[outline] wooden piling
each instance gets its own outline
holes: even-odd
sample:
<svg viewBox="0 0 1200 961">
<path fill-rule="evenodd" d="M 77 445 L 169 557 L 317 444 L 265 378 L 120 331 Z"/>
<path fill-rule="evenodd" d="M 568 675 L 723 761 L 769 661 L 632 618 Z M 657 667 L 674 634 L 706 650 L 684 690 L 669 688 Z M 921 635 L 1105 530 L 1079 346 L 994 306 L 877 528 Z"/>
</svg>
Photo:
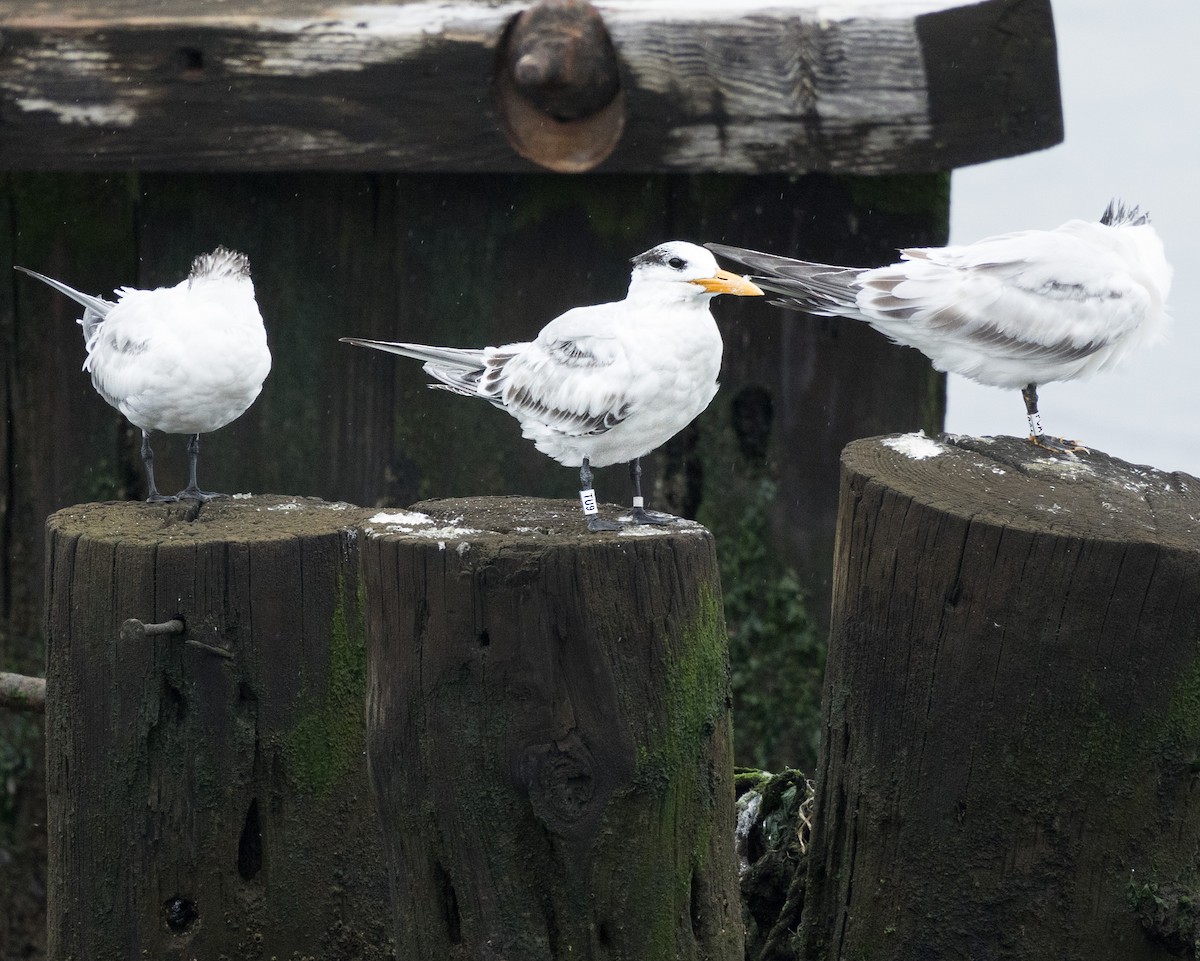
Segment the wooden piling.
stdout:
<svg viewBox="0 0 1200 961">
<path fill-rule="evenodd" d="M 219 958 L 350 958 L 382 961 L 391 957 L 386 875 L 363 759 L 365 658 L 355 525 L 365 513 L 346 504 L 270 496 L 168 505 L 129 503 L 86 504 L 52 514 L 47 531 L 47 761 L 49 804 L 48 957 L 53 961 Z"/>
<path fill-rule="evenodd" d="M 407 513 L 379 514 L 362 543 L 369 652 L 368 753 L 389 859 L 398 957 L 522 961 L 576 958 L 618 961 L 741 960 L 742 937 L 731 829 L 734 824 L 726 641 L 713 539 L 695 523 L 588 535 L 576 502 L 508 497 L 429 501 Z"/>
<path fill-rule="evenodd" d="M 1200 480 L 1125 463 L 1100 453 L 1055 458 L 1015 438 L 930 440 L 910 436 L 856 441 L 844 453 L 831 635 L 824 704 L 824 732 L 799 956 L 809 959 L 1031 959 L 1149 961 L 1191 950 L 1197 928 L 1195 838 L 1200 836 L 1200 797 L 1194 788 L 1200 764 Z"/>
</svg>

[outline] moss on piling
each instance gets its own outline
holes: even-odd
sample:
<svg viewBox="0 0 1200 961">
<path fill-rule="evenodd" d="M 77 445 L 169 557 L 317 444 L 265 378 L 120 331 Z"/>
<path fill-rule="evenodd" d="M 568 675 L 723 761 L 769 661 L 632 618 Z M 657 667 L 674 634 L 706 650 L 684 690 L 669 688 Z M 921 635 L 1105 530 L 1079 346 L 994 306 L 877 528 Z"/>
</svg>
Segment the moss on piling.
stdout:
<svg viewBox="0 0 1200 961">
<path fill-rule="evenodd" d="M 729 737 L 728 726 L 722 720 L 728 709 L 729 694 L 727 640 L 719 587 L 706 583 L 699 588 L 699 605 L 694 621 L 684 629 L 676 656 L 667 660 L 668 679 L 664 687 L 668 700 L 663 727 L 655 739 L 657 749 L 638 758 L 638 783 L 662 791 L 651 843 L 643 852 L 642 891 L 646 893 L 645 958 L 670 960 L 678 956 L 679 919 L 687 916 L 696 878 L 709 872 L 712 853 L 711 817 L 698 815 L 716 804 L 714 774 L 699 764 L 710 737 Z M 675 850 L 677 859 L 670 874 L 662 870 L 662 854 Z M 663 902 L 671 904 L 671 910 L 664 909 Z"/>
<path fill-rule="evenodd" d="M 328 793 L 351 765 L 361 756 L 365 737 L 366 641 L 361 629 L 365 599 L 363 585 L 359 585 L 353 600 L 357 607 L 351 627 L 346 608 L 347 594 L 343 577 L 339 575 L 338 601 L 330 622 L 328 685 L 325 695 L 311 712 L 301 718 L 289 735 L 286 746 L 293 778 L 302 789 L 317 795 Z"/>
</svg>

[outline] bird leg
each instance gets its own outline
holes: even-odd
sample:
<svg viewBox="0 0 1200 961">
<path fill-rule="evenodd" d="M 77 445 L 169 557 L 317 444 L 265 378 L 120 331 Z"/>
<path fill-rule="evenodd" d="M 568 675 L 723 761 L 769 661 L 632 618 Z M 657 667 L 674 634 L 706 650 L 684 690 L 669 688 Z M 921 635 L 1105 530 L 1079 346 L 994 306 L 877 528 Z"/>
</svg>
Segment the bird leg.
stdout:
<svg viewBox="0 0 1200 961">
<path fill-rule="evenodd" d="M 199 489 L 197 482 L 197 466 L 199 450 L 199 433 L 195 433 L 188 441 L 187 450 L 189 461 L 188 486 L 176 496 L 180 499 L 192 499 L 204 502 L 226 495 L 212 492 L 206 492 Z"/>
<path fill-rule="evenodd" d="M 1076 441 L 1053 437 L 1044 434 L 1038 409 L 1037 386 L 1034 382 L 1023 387 L 1021 392 L 1025 403 L 1030 432 L 1030 441 L 1035 445 L 1054 453 L 1066 453 L 1070 454 L 1089 453 L 1088 449 L 1080 445 Z"/>
<path fill-rule="evenodd" d="M 154 472 L 154 454 L 149 441 L 149 432 L 143 428 L 140 452 L 146 474 L 148 490 L 147 503 L 160 503 L 175 502 L 178 498 L 174 496 L 161 494 L 156 487 Z"/>
<path fill-rule="evenodd" d="M 590 466 L 589 459 L 585 456 L 580 469 L 580 496 L 584 514 L 587 521 L 588 530 L 592 532 L 609 531 L 614 531 L 622 529 L 620 524 L 604 520 L 599 515 L 596 497 L 593 487 L 593 475 Z"/>
<path fill-rule="evenodd" d="M 636 458 L 629 462 L 629 471 L 633 494 L 633 501 L 632 520 L 638 524 L 670 524 L 679 519 L 669 514 L 657 512 L 647 512 L 644 508 L 644 501 L 641 488 L 641 473 L 640 458 Z"/>
</svg>

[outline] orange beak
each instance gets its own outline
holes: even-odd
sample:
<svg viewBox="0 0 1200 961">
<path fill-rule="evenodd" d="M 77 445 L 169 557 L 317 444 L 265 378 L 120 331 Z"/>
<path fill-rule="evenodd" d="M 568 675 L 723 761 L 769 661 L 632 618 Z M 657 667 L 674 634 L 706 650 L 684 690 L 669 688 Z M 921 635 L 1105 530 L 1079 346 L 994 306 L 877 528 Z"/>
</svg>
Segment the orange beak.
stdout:
<svg viewBox="0 0 1200 961">
<path fill-rule="evenodd" d="M 729 294 L 737 296 L 763 296 L 764 292 L 747 278 L 720 268 L 713 277 L 696 279 L 690 282 L 702 287 L 708 292 L 719 294 Z"/>
</svg>

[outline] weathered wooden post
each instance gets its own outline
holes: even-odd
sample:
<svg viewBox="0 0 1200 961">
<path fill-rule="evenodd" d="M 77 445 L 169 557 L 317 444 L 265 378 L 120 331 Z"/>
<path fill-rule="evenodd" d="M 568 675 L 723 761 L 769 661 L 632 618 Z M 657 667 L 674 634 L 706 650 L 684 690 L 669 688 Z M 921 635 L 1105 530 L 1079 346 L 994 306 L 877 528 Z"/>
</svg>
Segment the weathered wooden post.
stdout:
<svg viewBox="0 0 1200 961">
<path fill-rule="evenodd" d="M 426 501 L 409 513 L 375 516 L 363 546 L 369 653 L 368 750 L 391 871 L 398 957 L 417 959 L 741 961 L 742 939 L 732 828 L 734 823 L 727 653 L 713 538 L 695 524 L 587 536 L 575 502 L 508 498 Z"/>
<path fill-rule="evenodd" d="M 1033 959 L 1147 961 L 1193 951 L 1197 933 L 1200 739 L 1200 480 L 1128 464 L 1097 452 L 1075 458 L 1052 458 L 1017 438 L 931 440 L 908 436 L 857 441 L 844 451 L 824 729 L 800 953 L 810 959 Z"/>
<path fill-rule="evenodd" d="M 390 958 L 386 874 L 363 760 L 365 661 L 355 524 L 365 514 L 344 504 L 270 496 L 181 505 L 91 504 L 59 511 L 47 522 L 47 763 L 49 806 L 48 956 L 54 961 L 300 957 L 374 959 Z"/>
</svg>

